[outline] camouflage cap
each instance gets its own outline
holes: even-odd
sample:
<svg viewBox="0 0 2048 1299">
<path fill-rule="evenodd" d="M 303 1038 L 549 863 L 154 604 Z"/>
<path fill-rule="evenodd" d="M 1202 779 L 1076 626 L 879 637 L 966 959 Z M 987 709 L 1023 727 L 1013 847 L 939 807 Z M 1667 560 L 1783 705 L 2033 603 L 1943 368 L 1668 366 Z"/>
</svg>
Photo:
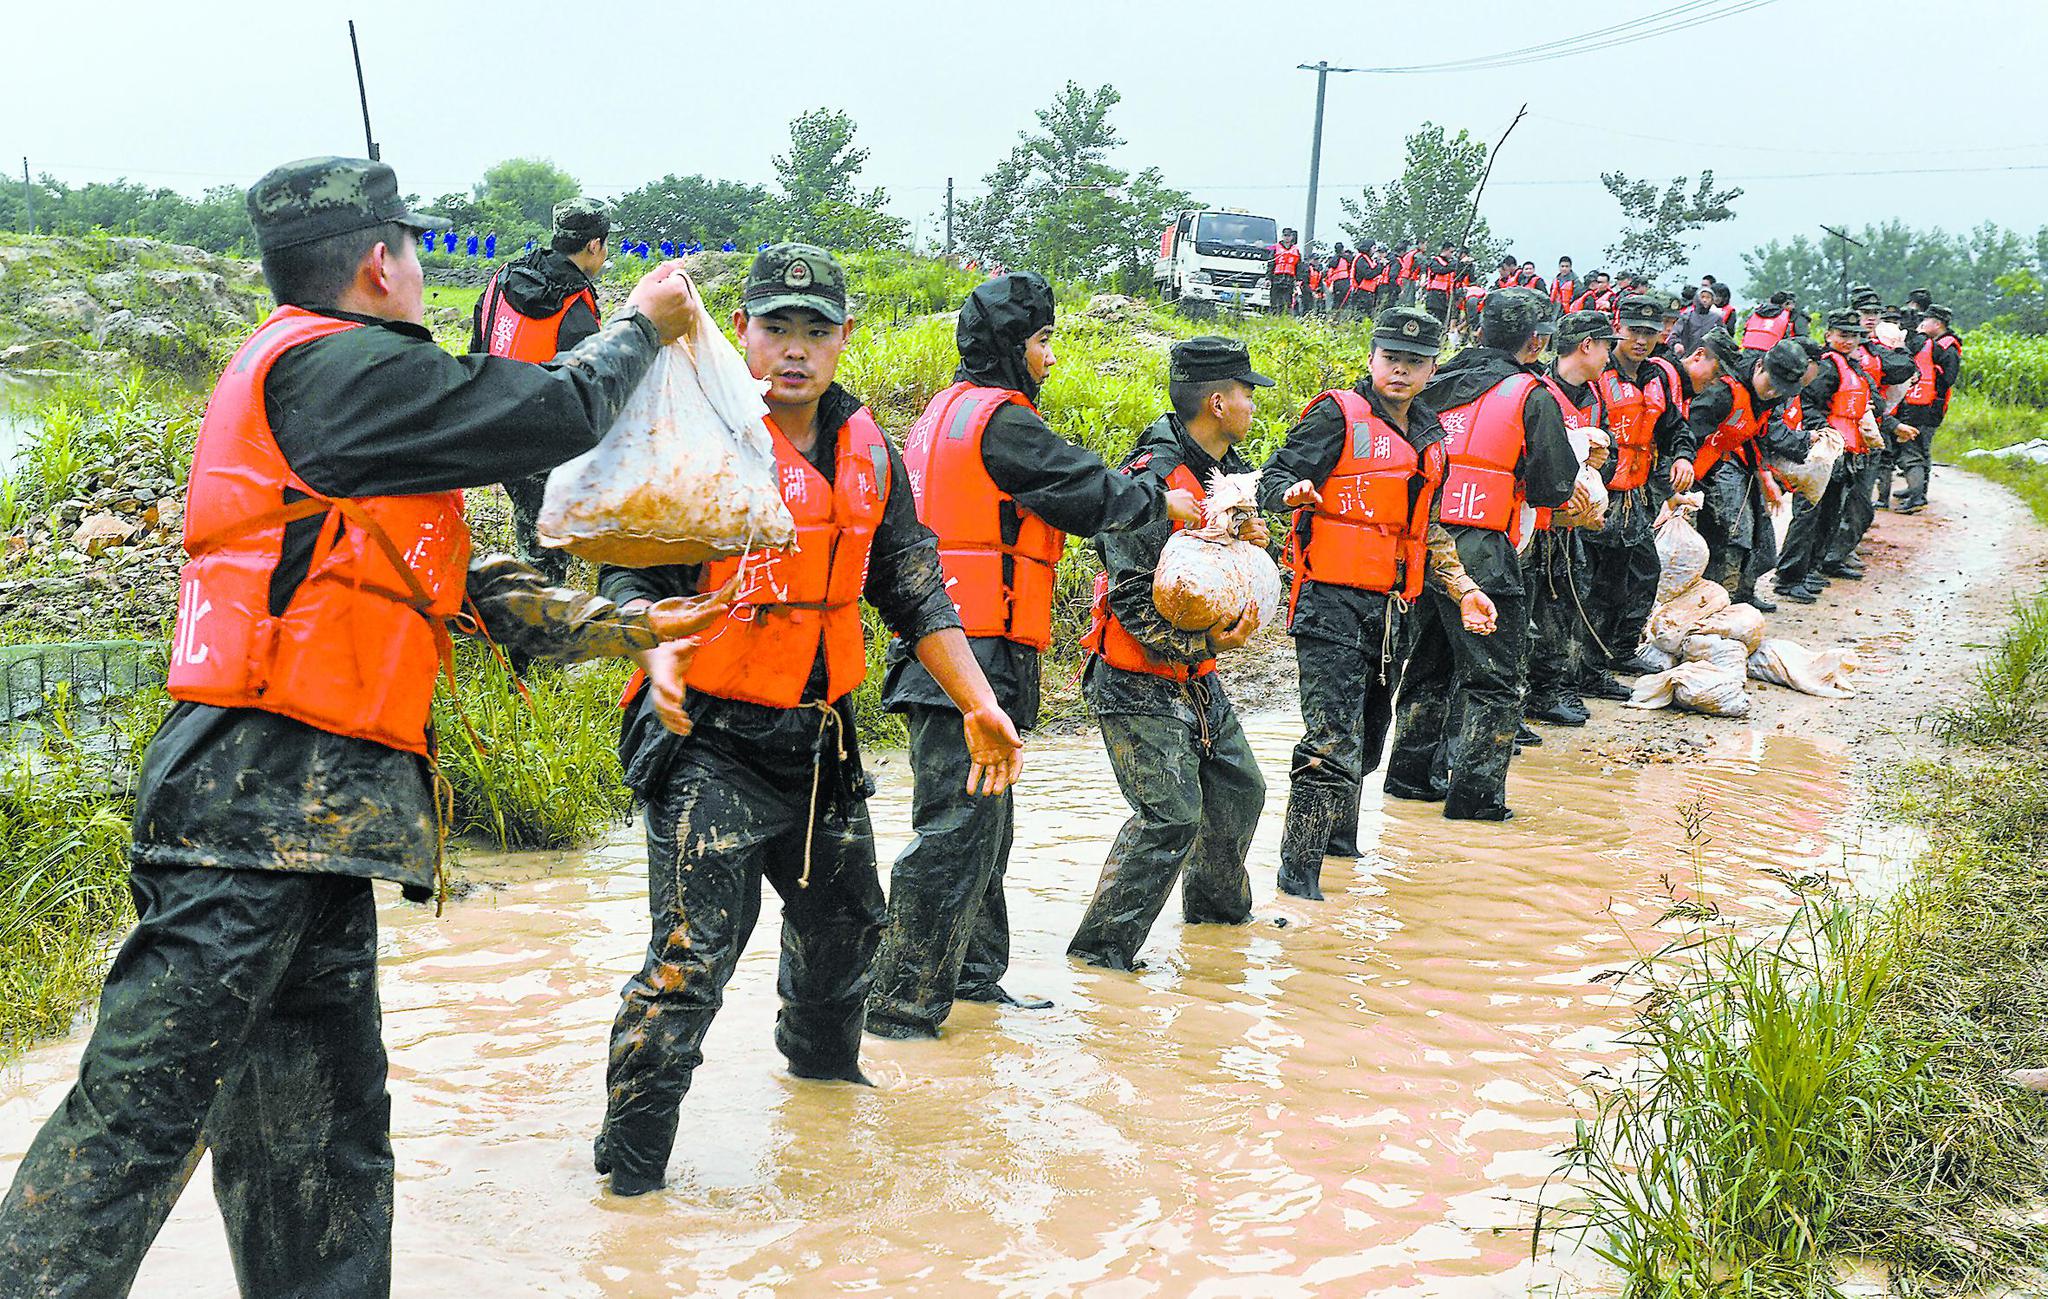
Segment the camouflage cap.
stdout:
<svg viewBox="0 0 2048 1299">
<path fill-rule="evenodd" d="M 392 167 L 365 159 L 328 156 L 297 160 L 273 169 L 248 190 L 246 205 L 261 251 L 266 253 L 392 222 L 417 230 L 445 230 L 452 224 L 447 219 L 411 213 L 400 194 Z"/>
<path fill-rule="evenodd" d="M 608 236 L 611 228 L 610 207 L 603 200 L 587 196 L 580 196 L 555 204 L 552 210 L 552 236 L 577 240 L 583 243 Z"/>
<path fill-rule="evenodd" d="M 1618 327 L 1622 329 L 1645 329 L 1662 331 L 1665 317 L 1665 308 L 1657 299 L 1646 295 L 1635 294 L 1622 298 L 1617 307 Z"/>
<path fill-rule="evenodd" d="M 1699 348 L 1708 352 L 1713 357 L 1724 372 L 1732 371 L 1741 357 L 1741 349 L 1731 334 L 1723 328 L 1717 327 L 1708 331 L 1700 341 Z"/>
<path fill-rule="evenodd" d="M 1199 336 L 1174 344 L 1169 357 L 1169 378 L 1171 382 L 1205 382 L 1235 380 L 1254 387 L 1274 387 L 1275 381 L 1253 369 L 1248 348 L 1243 342 L 1220 336 Z"/>
<path fill-rule="evenodd" d="M 1859 311 L 1875 313 L 1884 307 L 1883 297 L 1877 290 L 1869 286 L 1860 286 L 1851 290 L 1851 306 Z"/>
<path fill-rule="evenodd" d="M 1946 325 L 1952 324 L 1953 313 L 1950 307 L 1940 304 L 1932 304 L 1925 309 L 1922 315 L 1936 319 Z"/>
<path fill-rule="evenodd" d="M 1584 342 L 1613 342 L 1619 340 L 1605 311 L 1583 310 L 1569 313 L 1557 322 L 1554 329 L 1554 348 L 1560 354 L 1571 351 Z"/>
<path fill-rule="evenodd" d="M 1485 333 L 1522 335 L 1533 332 L 1548 332 L 1551 302 L 1548 296 L 1529 289 L 1516 287 L 1498 290 L 1488 294 L 1481 312 L 1481 329 Z"/>
<path fill-rule="evenodd" d="M 782 309 L 799 308 L 814 311 L 833 324 L 843 324 L 847 317 L 846 281 L 842 268 L 828 251 L 813 245 L 787 242 L 771 245 L 757 254 L 750 268 L 740 303 L 749 316 L 762 316 Z"/>
<path fill-rule="evenodd" d="M 1863 322 L 1862 313 L 1854 308 L 1830 310 L 1825 317 L 1825 328 L 1859 338 L 1867 336 L 1867 330 Z"/>
<path fill-rule="evenodd" d="M 1763 355 L 1761 367 L 1781 394 L 1796 392 L 1805 383 L 1805 372 L 1811 361 L 1807 351 L 1798 343 L 1788 339 L 1777 342 Z"/>
<path fill-rule="evenodd" d="M 1433 357 L 1441 353 L 1444 328 L 1442 322 L 1432 313 L 1410 307 L 1394 307 L 1381 313 L 1375 322 L 1371 342 L 1373 348 Z"/>
</svg>

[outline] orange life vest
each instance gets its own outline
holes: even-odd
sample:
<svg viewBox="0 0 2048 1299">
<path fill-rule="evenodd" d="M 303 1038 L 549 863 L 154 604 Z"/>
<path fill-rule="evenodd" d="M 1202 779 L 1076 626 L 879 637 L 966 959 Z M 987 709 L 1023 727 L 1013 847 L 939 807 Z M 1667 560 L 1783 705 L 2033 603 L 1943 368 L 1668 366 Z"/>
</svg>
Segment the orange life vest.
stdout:
<svg viewBox="0 0 2048 1299">
<path fill-rule="evenodd" d="M 1297 274 L 1301 259 L 1300 248 L 1275 245 L 1272 253 L 1273 267 L 1272 273 L 1279 278 L 1294 278 Z"/>
<path fill-rule="evenodd" d="M 1933 351 L 1935 339 L 1923 339 L 1922 345 L 1916 350 L 1913 357 L 1916 373 L 1902 400 L 1903 405 L 1926 407 L 1934 404 L 1936 397 L 1937 368 L 1934 360 Z"/>
<path fill-rule="evenodd" d="M 598 314 L 596 298 L 588 286 L 568 296 L 557 311 L 545 317 L 528 317 L 505 301 L 502 292 L 502 279 L 505 272 L 501 271 L 489 281 L 484 292 L 481 315 L 481 336 L 488 354 L 536 363 L 551 362 L 559 352 L 559 329 L 570 308 L 579 301 L 585 303 L 594 316 Z"/>
<path fill-rule="evenodd" d="M 1855 362 L 1866 378 L 1874 400 L 1883 388 L 1881 359 L 1868 343 L 1858 344 Z"/>
<path fill-rule="evenodd" d="M 1936 347 L 1945 348 L 1955 354 L 1954 361 L 1956 366 L 1960 367 L 1960 338 L 1952 331 L 1942 335 L 1935 340 Z M 1950 397 L 1943 397 L 1943 408 L 1945 413 Z M 1951 388 L 1951 397 L 1954 392 Z"/>
<path fill-rule="evenodd" d="M 1550 292 L 1551 300 L 1562 310 L 1568 310 L 1577 293 L 1577 282 L 1575 277 L 1561 275 L 1552 282 Z"/>
<path fill-rule="evenodd" d="M 289 305 L 276 309 L 240 349 L 213 390 L 197 440 L 184 523 L 185 551 L 168 677 L 168 692 L 179 701 L 274 712 L 324 731 L 429 756 L 429 719 L 436 672 L 451 650 L 445 623 L 461 610 L 470 546 L 460 491 L 337 499 L 321 495 L 288 467 L 267 415 L 262 388 L 273 365 L 289 349 L 360 326 Z M 270 593 L 288 522 L 318 516 L 322 521 L 306 573 L 280 614 L 270 613 Z"/>
<path fill-rule="evenodd" d="M 1050 645 L 1054 568 L 1065 549 L 1066 536 L 1017 504 L 990 479 L 981 454 L 982 437 L 991 417 L 1001 406 L 1012 403 L 1035 409 L 1020 392 L 959 382 L 934 397 L 906 438 L 904 457 L 921 520 L 937 535 L 943 571 L 967 636 L 1000 636 L 1041 651 Z M 1019 526 L 1014 543 L 1003 541 L 1003 506 L 1014 508 Z"/>
<path fill-rule="evenodd" d="M 685 678 L 689 688 L 707 694 L 781 709 L 799 705 L 822 648 L 826 669 L 825 703 L 834 703 L 865 680 L 866 650 L 859 600 L 865 584 L 874 535 L 885 510 L 889 489 L 889 457 L 885 438 L 864 406 L 837 431 L 833 482 L 828 482 L 770 421 L 778 485 L 797 527 L 792 548 L 707 563 L 701 571 L 699 590 L 717 590 L 744 570 L 744 585 L 716 631 L 705 636 Z"/>
<path fill-rule="evenodd" d="M 1319 291 L 1322 285 L 1323 273 L 1316 265 L 1310 264 L 1307 276 L 1307 286 L 1311 294 Z"/>
<path fill-rule="evenodd" d="M 1746 322 L 1740 345 L 1745 350 L 1765 351 L 1788 336 L 1790 331 L 1791 319 L 1789 311 L 1781 311 L 1776 315 L 1767 317 L 1753 310 Z"/>
<path fill-rule="evenodd" d="M 1389 267 L 1386 262 L 1373 259 L 1360 258 L 1353 264 L 1355 288 L 1360 291 L 1376 291 L 1387 282 L 1389 275 Z"/>
<path fill-rule="evenodd" d="M 1453 262 L 1448 269 L 1438 269 L 1433 260 L 1428 268 L 1424 284 L 1425 291 L 1436 292 L 1448 292 L 1453 288 L 1458 277 L 1457 265 Z"/>
<path fill-rule="evenodd" d="M 1501 381 L 1476 400 L 1442 412 L 1440 419 L 1448 434 L 1444 443 L 1449 463 L 1440 491 L 1439 515 L 1444 523 L 1505 532 L 1518 547 L 1523 535 L 1521 512 L 1526 497 L 1516 470 L 1525 447 L 1524 406 L 1528 395 L 1539 385 L 1548 386 L 1566 413 L 1568 422 L 1577 418 L 1577 409 L 1551 380 L 1527 374 L 1517 374 Z M 1539 514 L 1538 528 L 1548 521 Z"/>
<path fill-rule="evenodd" d="M 1862 418 L 1870 408 L 1871 389 L 1861 369 L 1840 353 L 1828 348 L 1825 354 L 1831 361 L 1838 373 L 1838 387 L 1830 402 L 1827 423 L 1841 436 L 1846 450 L 1852 454 L 1861 454 L 1870 449 L 1865 442 L 1862 430 Z"/>
<path fill-rule="evenodd" d="M 1351 259 L 1340 257 L 1333 261 L 1328 273 L 1328 278 L 1333 281 L 1350 281 L 1353 276 L 1353 268 Z"/>
<path fill-rule="evenodd" d="M 1714 307 L 1713 314 L 1717 315 L 1724 329 L 1732 328 L 1735 312 L 1732 305 Z M 1789 308 L 1786 313 L 1789 325 L 1790 313 Z"/>
<path fill-rule="evenodd" d="M 1116 617 L 1109 604 L 1109 580 L 1106 572 L 1097 575 L 1094 585 L 1090 627 L 1079 643 L 1084 653 L 1098 656 L 1111 666 L 1126 671 L 1140 672 L 1180 682 L 1211 673 L 1216 669 L 1216 659 L 1210 658 L 1192 666 L 1160 661 L 1132 637 Z M 1204 486 L 1186 464 L 1176 466 L 1167 479 L 1168 489 L 1188 490 L 1199 502 L 1207 498 Z M 1171 531 L 1178 532 L 1184 525 L 1174 520 Z M 1132 469 L 1143 467 L 1141 461 L 1133 464 Z"/>
<path fill-rule="evenodd" d="M 1627 491 L 1643 485 L 1647 480 L 1656 455 L 1654 427 L 1662 405 L 1654 410 L 1643 386 L 1626 380 L 1616 369 L 1608 368 L 1600 374 L 1598 384 L 1607 429 L 1613 438 L 1614 465 L 1608 485 L 1612 491 Z"/>
<path fill-rule="evenodd" d="M 1744 456 L 1744 450 L 1761 432 L 1764 423 L 1756 411 L 1748 388 L 1733 376 L 1722 376 L 1720 381 L 1731 389 L 1732 401 L 1730 413 L 1700 447 L 1695 460 L 1696 478 L 1702 478 L 1721 459 L 1731 456 Z"/>
<path fill-rule="evenodd" d="M 1338 460 L 1318 488 L 1322 503 L 1294 510 L 1286 554 L 1294 574 L 1289 606 L 1290 625 L 1304 580 L 1396 595 L 1409 602 L 1420 596 L 1426 569 L 1428 529 L 1432 500 L 1445 481 L 1449 463 L 1445 443 L 1439 440 L 1419 454 L 1399 431 L 1376 415 L 1365 398 L 1349 388 L 1320 393 L 1301 413 L 1304 420 L 1319 401 L 1335 401 L 1348 429 Z"/>
<path fill-rule="evenodd" d="M 1417 264 L 1420 259 L 1418 250 L 1411 250 L 1400 254 L 1398 261 L 1398 282 L 1404 284 L 1412 282 L 1418 277 Z"/>
<path fill-rule="evenodd" d="M 1681 418 L 1687 415 L 1689 407 L 1679 369 L 1676 363 L 1664 357 L 1651 357 L 1646 364 L 1654 366 L 1663 374 L 1665 382 L 1654 387 L 1643 385 L 1646 417 L 1654 435 L 1655 426 L 1667 409 L 1674 409 Z"/>
</svg>

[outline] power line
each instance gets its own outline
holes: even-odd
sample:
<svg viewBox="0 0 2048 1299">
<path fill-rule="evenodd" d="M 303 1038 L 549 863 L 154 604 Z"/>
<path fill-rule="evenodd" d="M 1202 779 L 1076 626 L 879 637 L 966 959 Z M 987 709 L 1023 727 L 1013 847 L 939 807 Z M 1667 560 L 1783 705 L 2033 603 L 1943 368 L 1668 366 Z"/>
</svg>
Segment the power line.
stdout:
<svg viewBox="0 0 2048 1299">
<path fill-rule="evenodd" d="M 1387 75 L 1410 75 L 1480 71 L 1552 61 L 1615 48 L 1702 26 L 1764 7 L 1777 0 L 1691 0 L 1656 14 L 1539 45 L 1434 64 L 1367 68 L 1362 70 Z M 1726 8 L 1708 9 L 1714 3 L 1726 3 Z"/>
<path fill-rule="evenodd" d="M 1584 122 L 1533 112 L 1531 116 L 1554 124 L 1601 131 L 1615 136 L 1660 143 L 1729 151 L 1800 155 L 1820 153 L 1836 156 L 1863 157 L 1896 157 L 1903 153 L 1939 153 L 1945 155 L 1997 153 L 2012 151 L 2034 151 L 2048 147 L 2048 142 L 1956 148 L 1941 146 L 1912 149 L 1857 150 L 1840 148 L 1828 143 L 1789 148 L 1784 147 L 1686 139 L 1629 131 L 1599 122 Z"/>
</svg>

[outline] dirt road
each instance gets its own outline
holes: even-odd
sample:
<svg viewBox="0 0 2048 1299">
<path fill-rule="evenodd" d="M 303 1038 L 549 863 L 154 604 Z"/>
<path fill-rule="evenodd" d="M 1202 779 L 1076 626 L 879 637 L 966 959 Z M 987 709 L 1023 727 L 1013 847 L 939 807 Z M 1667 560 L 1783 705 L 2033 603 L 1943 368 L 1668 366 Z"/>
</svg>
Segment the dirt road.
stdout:
<svg viewBox="0 0 2048 1299">
<path fill-rule="evenodd" d="M 1051 1013 L 961 1008 L 940 1043 L 869 1043 L 873 1091 L 789 1081 L 770 1045 L 777 910 L 770 899 L 687 1102 L 670 1191 L 628 1203 L 603 1197 L 589 1165 L 610 1012 L 646 932 L 641 848 L 630 830 L 593 852 L 479 862 L 500 884 L 435 919 L 419 908 L 385 906 L 384 984 L 399 1166 L 398 1293 L 405 1295 L 1257 1296 L 1518 1294 L 1556 1277 L 1557 1261 L 1528 1262 L 1530 1205 L 1571 1125 L 1576 1082 L 1593 1066 L 1617 1063 L 1626 1008 L 1593 975 L 1624 962 L 1662 906 L 1662 877 L 1738 908 L 1782 904 L 1762 865 L 1871 875 L 1894 865 L 1911 842 L 1871 826 L 1862 775 L 1919 743 L 1911 723 L 1947 695 L 1967 657 L 1995 638 L 2011 599 L 2048 575 L 2048 535 L 2000 490 L 1945 472 L 1927 515 L 1881 519 L 1868 580 L 1772 618 L 1772 631 L 1818 646 L 1846 638 L 1864 661 L 1857 699 L 1831 702 L 1760 686 L 1742 723 L 1596 705 L 1596 721 L 1518 759 L 1510 786 L 1520 817 L 1508 827 L 1445 823 L 1428 807 L 1367 799 L 1364 862 L 1330 865 L 1325 905 L 1275 901 L 1272 882 L 1293 713 L 1259 712 L 1247 726 L 1273 791 L 1253 854 L 1260 921 L 1241 930 L 1158 925 L 1137 977 L 1075 968 L 1060 956 L 1124 809 L 1092 733 L 1046 738 L 1024 786 L 1011 884 L 1018 956 L 1010 985 L 1055 998 Z M 220 1228 L 203 1171 L 167 1226 L 136 1290 L 155 1299 L 233 1294 Z M 79 1043 L 49 1044 L 0 1081 L 0 1179 L 69 1081 Z M 885 858 L 907 837 L 908 793 L 901 755 L 882 755 L 874 814 Z M 1674 808 L 1699 801 L 1714 837 L 1702 876 L 1685 866 Z"/>
</svg>

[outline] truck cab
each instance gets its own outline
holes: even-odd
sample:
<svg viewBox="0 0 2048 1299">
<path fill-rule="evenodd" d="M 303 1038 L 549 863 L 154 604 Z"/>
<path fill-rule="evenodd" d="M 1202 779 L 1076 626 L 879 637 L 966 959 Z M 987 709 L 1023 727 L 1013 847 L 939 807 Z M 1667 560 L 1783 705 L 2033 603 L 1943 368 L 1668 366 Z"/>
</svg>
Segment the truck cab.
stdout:
<svg viewBox="0 0 2048 1299">
<path fill-rule="evenodd" d="M 1279 236 L 1276 219 L 1234 209 L 1183 210 L 1163 233 L 1152 279 L 1168 301 L 1197 301 L 1241 309 L 1267 309 L 1271 303 L 1270 266 L 1271 251 Z"/>
</svg>

